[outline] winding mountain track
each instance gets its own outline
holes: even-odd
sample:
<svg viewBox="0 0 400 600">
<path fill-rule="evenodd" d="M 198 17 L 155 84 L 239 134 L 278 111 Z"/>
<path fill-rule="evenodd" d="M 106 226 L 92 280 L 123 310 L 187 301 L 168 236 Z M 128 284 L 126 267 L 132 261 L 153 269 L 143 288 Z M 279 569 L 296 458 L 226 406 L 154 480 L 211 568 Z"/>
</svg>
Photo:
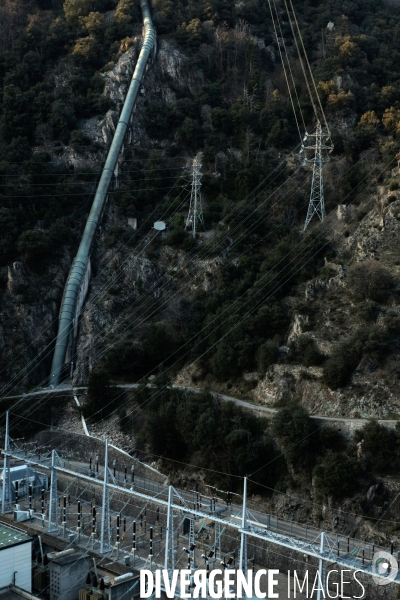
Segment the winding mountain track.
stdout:
<svg viewBox="0 0 400 600">
<path fill-rule="evenodd" d="M 24 397 L 28 398 L 38 396 L 50 394 L 61 396 L 70 396 L 74 393 L 80 393 L 86 390 L 87 386 L 74 387 L 70 385 L 65 384 L 59 386 L 55 389 L 45 388 L 19 395 L 3 397 L 3 400 L 19 399 Z M 272 416 L 277 413 L 279 409 L 263 406 L 223 394 L 212 392 L 214 396 L 219 398 L 224 401 L 230 401 L 239 407 L 251 410 L 258 413 L 263 413 Z M 327 416 L 315 415 L 310 415 L 310 418 L 321 421 L 336 423 L 350 424 L 356 427 L 361 427 L 370 419 L 366 418 L 351 418 Z M 396 419 L 377 419 L 378 423 L 388 426 L 393 427 L 400 421 Z M 175 389 L 181 389 L 196 393 L 200 393 L 202 390 L 201 388 L 185 386 L 174 386 Z M 140 384 L 120 384 L 115 386 L 121 389 L 132 390 L 138 388 Z"/>
</svg>

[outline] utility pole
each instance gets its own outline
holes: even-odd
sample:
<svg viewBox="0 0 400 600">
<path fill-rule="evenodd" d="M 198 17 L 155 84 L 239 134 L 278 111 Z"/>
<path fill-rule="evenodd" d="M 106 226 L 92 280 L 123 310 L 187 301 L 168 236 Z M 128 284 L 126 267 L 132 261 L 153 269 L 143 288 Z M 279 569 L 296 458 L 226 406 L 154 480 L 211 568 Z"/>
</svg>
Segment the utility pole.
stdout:
<svg viewBox="0 0 400 600">
<path fill-rule="evenodd" d="M 201 189 L 201 176 L 202 178 L 201 169 L 202 165 L 201 160 L 201 153 L 199 153 L 193 160 L 191 172 L 192 176 L 191 190 L 190 205 L 188 215 L 186 221 L 186 228 L 191 227 L 192 229 L 192 235 L 195 239 L 199 221 L 205 229 L 202 210 Z"/>
<path fill-rule="evenodd" d="M 303 231 L 303 233 L 314 216 L 316 214 L 322 223 L 325 217 L 324 187 L 323 182 L 323 164 L 329 162 L 329 157 L 328 153 L 333 150 L 333 145 L 331 139 L 330 132 L 323 129 L 319 120 L 316 129 L 314 133 L 306 133 L 300 153 L 304 153 L 312 150 L 314 154 L 313 158 L 304 157 L 304 165 L 313 161 L 313 172 L 310 199 L 306 218 Z M 323 156 L 325 150 L 326 156 Z"/>
</svg>

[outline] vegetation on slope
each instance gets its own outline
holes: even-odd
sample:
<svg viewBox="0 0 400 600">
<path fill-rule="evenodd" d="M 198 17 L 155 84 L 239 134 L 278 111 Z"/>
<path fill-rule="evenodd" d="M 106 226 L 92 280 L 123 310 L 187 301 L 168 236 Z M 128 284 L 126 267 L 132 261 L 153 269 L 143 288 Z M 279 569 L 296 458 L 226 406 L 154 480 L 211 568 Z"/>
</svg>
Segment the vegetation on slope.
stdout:
<svg viewBox="0 0 400 600">
<path fill-rule="evenodd" d="M 228 260 L 211 276 L 216 283 L 211 290 L 198 290 L 183 297 L 173 318 L 162 311 L 160 300 L 149 294 L 144 316 L 160 306 L 155 319 L 105 357 L 104 366 L 112 377 L 136 380 L 178 362 L 173 371 L 202 354 L 200 377 L 226 382 L 236 381 L 245 371 L 264 370 L 281 358 L 278 349 L 285 341 L 293 312 L 300 308 L 315 326 L 323 307 L 284 302 L 318 273 L 324 277 L 324 257 L 350 267 L 352 254 L 337 256 L 338 247 L 318 231 L 305 240 L 301 233 L 309 191 L 309 171 L 299 171 L 292 182 L 283 185 L 296 170 L 292 159 L 281 165 L 299 139 L 266 3 L 213 0 L 208 2 L 154 0 L 154 17 L 158 34 L 186 55 L 185 72 L 200 72 L 203 83 L 186 89 L 175 87 L 176 102 L 167 103 L 155 94 L 144 98 L 144 123 L 150 147 L 128 149 L 115 205 L 124 217 L 136 216 L 143 222 L 161 200 L 159 190 L 175 179 L 174 158 L 203 151 L 206 228 L 227 232 L 235 228 Z M 95 146 L 78 128 L 80 119 L 104 115 L 113 104 L 105 97 L 102 71 L 110 68 L 129 44 L 133 25 L 141 23 L 138 1 L 68 0 L 63 2 L 6 0 L 0 10 L 4 34 L 0 43 L 0 264 L 4 267 L 19 258 L 33 270 L 47 271 L 45 256 L 57 261 L 64 246 L 76 244 L 98 169 L 71 169 L 60 159 L 68 145 L 78 154 L 95 155 L 99 167 L 105 148 Z M 366 184 L 374 176 L 396 198 L 399 182 L 379 173 L 382 166 L 392 167 L 397 153 L 400 117 L 399 96 L 400 9 L 382 1 L 358 0 L 351 2 L 297 0 L 295 6 L 335 143 L 334 157 L 326 175 L 327 210 L 341 203 L 360 205 Z M 223 460 L 223 472 L 245 474 L 277 456 L 271 441 L 258 421 L 231 406 L 223 407 L 207 393 L 197 397 L 163 390 L 162 401 L 153 403 L 140 415 L 140 429 L 121 416 L 123 426 L 139 435 L 141 443 L 155 454 L 204 466 Z M 323 366 L 324 381 L 331 389 L 346 386 L 362 360 L 372 372 L 392 361 L 397 374 L 399 315 L 387 308 L 396 297 L 397 279 L 387 269 L 370 264 L 349 269 L 347 296 L 353 300 L 358 327 L 339 330 L 346 339 L 332 338 L 337 344 Z M 283 478 L 300 470 L 308 484 L 313 476 L 318 489 L 339 499 L 353 492 L 356 481 L 370 482 L 365 474 L 384 432 L 372 424 L 361 433 L 367 448 L 364 466 L 349 455 L 333 435 L 327 440 L 312 430 L 307 416 L 290 404 L 273 423 L 284 452 Z M 192 241 L 183 230 L 183 213 L 171 223 L 167 239 L 154 241 L 146 256 L 155 263 L 165 248 L 195 252 L 207 246 L 214 257 L 225 249 L 200 240 Z M 326 357 L 308 336 L 299 338 L 284 359 L 307 366 L 322 365 Z M 308 126 L 312 124 L 312 109 L 293 46 L 289 41 L 298 95 Z M 229 213 L 276 168 L 275 177 L 262 197 L 250 197 L 225 224 Z M 130 237 L 116 230 L 107 237 L 106 246 L 118 250 Z M 206 434 L 189 439 L 199 418 L 199 407 L 207 418 Z M 284 484 L 274 468 L 259 480 L 269 486 Z M 266 197 L 282 187 L 290 199 L 275 206 L 275 199 Z M 305 258 L 298 269 L 284 257 L 292 251 Z M 311 438 L 298 453 L 293 444 L 308 431 Z M 88 415 L 97 411 L 98 392 L 89 398 Z M 290 41 L 290 28 L 283 14 L 283 34 Z M 329 20 L 335 23 L 334 35 L 325 33 Z M 387 465 L 387 457 L 380 453 L 376 465 Z M 115 302 L 115 317 L 127 308 Z M 331 292 L 323 302 L 340 302 Z M 101 397 L 101 410 L 106 409 L 108 397 Z M 347 236 L 354 232 L 357 223 L 348 225 Z M 137 395 L 141 402 L 149 392 L 143 390 Z M 396 431 L 388 442 L 398 445 Z M 208 337 L 193 341 L 201 330 Z M 223 436 L 217 434 L 222 414 Z M 239 443 L 246 453 L 235 452 Z"/>
<path fill-rule="evenodd" d="M 80 224 L 79 220 L 88 210 L 91 194 L 97 175 L 97 169 L 76 169 L 62 160 L 57 161 L 68 144 L 79 153 L 97 152 L 99 148 L 93 145 L 77 127 L 79 119 L 104 114 L 113 104 L 103 93 L 104 83 L 100 69 L 118 57 L 121 41 L 132 32 L 132 25 L 141 18 L 138 6 L 131 0 L 120 2 L 110 22 L 106 23 L 107 11 L 116 7 L 110 0 L 66 0 L 62 8 L 61 2 L 8 0 L 2 4 L 0 19 L 4 28 L 0 44 L 0 267 L 20 257 L 32 269 L 45 270 L 47 256 L 72 240 L 76 243 L 74 228 Z M 38 221 L 42 221 L 47 231 L 43 232 L 36 228 Z"/>
</svg>

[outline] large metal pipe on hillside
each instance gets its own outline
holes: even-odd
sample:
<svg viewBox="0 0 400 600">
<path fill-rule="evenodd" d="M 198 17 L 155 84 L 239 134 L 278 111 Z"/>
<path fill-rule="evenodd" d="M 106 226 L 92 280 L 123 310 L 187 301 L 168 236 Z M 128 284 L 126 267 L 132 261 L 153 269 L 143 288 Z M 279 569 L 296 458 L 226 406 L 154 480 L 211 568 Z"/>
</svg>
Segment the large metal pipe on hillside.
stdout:
<svg viewBox="0 0 400 600">
<path fill-rule="evenodd" d="M 69 273 L 64 292 L 59 318 L 59 326 L 50 376 L 50 386 L 59 386 L 62 369 L 65 361 L 69 336 L 71 332 L 80 288 L 86 270 L 93 241 L 106 199 L 109 187 L 129 123 L 130 118 L 134 107 L 150 54 L 154 45 L 156 35 L 151 16 L 148 0 L 141 0 L 144 36 L 143 43 L 114 135 L 95 195 L 78 251 Z"/>
</svg>

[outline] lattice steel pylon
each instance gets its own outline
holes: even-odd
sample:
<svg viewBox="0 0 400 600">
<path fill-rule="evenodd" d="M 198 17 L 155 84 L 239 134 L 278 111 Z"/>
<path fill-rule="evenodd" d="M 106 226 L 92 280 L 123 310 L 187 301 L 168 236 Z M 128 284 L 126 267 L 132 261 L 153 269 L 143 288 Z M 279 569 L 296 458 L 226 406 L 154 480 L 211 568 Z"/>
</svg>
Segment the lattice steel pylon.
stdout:
<svg viewBox="0 0 400 600">
<path fill-rule="evenodd" d="M 8 453 L 10 449 L 9 430 L 9 413 L 7 410 L 6 415 L 6 423 L 5 440 L 3 453 L 4 459 L 3 474 L 2 497 L 2 515 L 12 511 L 12 494 L 11 485 L 10 462 L 10 457 Z"/>
<path fill-rule="evenodd" d="M 323 184 L 323 164 L 329 162 L 329 154 L 333 149 L 330 132 L 322 128 L 320 121 L 318 121 L 316 129 L 314 133 L 306 133 L 302 145 L 300 153 L 304 153 L 304 164 L 313 162 L 313 172 L 310 199 L 306 218 L 303 231 L 305 231 L 312 218 L 317 215 L 321 222 L 325 219 L 324 185 Z M 312 159 L 306 156 L 306 151 L 313 151 Z"/>
<path fill-rule="evenodd" d="M 192 178 L 190 203 L 188 215 L 185 222 L 186 228 L 191 227 L 193 237 L 196 238 L 196 234 L 199 222 L 205 229 L 202 209 L 201 186 L 201 176 L 202 178 L 201 169 L 202 165 L 201 160 L 201 153 L 199 153 L 193 160 L 191 171 Z"/>
</svg>

